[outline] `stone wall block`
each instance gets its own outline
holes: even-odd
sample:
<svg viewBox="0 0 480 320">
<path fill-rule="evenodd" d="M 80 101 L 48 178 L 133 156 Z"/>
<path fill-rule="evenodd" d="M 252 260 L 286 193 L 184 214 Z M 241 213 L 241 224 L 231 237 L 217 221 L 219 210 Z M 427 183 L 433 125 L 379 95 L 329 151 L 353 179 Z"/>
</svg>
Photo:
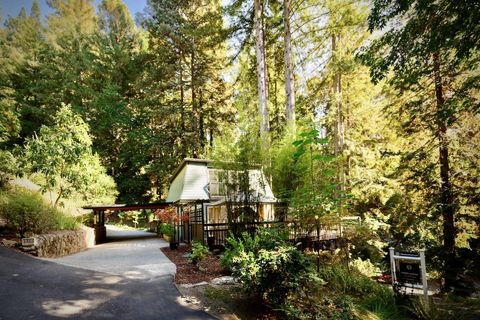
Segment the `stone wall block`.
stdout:
<svg viewBox="0 0 480 320">
<path fill-rule="evenodd" d="M 56 231 L 51 233 L 39 235 L 35 236 L 37 245 L 36 246 L 32 253 L 40 257 L 59 257 L 79 252 L 85 250 L 89 247 L 93 247 L 95 242 L 95 234 L 94 229 L 83 226 L 81 229 L 75 230 Z"/>
</svg>

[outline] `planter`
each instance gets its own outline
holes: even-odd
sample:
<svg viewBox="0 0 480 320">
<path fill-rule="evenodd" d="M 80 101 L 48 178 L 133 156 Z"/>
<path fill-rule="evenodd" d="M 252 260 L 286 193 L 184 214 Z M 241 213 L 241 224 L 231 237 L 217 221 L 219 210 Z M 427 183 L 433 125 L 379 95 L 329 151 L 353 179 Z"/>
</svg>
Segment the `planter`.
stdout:
<svg viewBox="0 0 480 320">
<path fill-rule="evenodd" d="M 177 242 L 170 242 L 169 245 L 171 250 L 175 250 L 178 249 L 179 243 Z"/>
<path fill-rule="evenodd" d="M 164 234 L 163 235 L 163 239 L 168 242 L 170 242 L 172 240 L 171 236 Z"/>
<path fill-rule="evenodd" d="M 210 249 L 211 248 L 213 247 L 215 242 L 215 239 L 212 235 L 212 237 L 210 236 L 208 237 L 207 238 L 207 245 Z"/>
</svg>

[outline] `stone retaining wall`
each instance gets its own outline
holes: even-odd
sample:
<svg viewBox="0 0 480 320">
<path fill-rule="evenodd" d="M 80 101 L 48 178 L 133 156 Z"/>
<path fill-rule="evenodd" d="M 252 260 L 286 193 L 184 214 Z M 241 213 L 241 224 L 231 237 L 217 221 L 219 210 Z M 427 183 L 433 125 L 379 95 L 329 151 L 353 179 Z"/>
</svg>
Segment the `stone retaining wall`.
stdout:
<svg viewBox="0 0 480 320">
<path fill-rule="evenodd" d="M 51 233 L 39 235 L 35 236 L 35 246 L 31 253 L 40 257 L 51 257 L 49 258 L 59 257 L 79 252 L 85 250 L 89 247 L 93 247 L 95 243 L 95 234 L 94 229 L 83 226 L 81 229 L 77 230 L 56 231 Z"/>
</svg>

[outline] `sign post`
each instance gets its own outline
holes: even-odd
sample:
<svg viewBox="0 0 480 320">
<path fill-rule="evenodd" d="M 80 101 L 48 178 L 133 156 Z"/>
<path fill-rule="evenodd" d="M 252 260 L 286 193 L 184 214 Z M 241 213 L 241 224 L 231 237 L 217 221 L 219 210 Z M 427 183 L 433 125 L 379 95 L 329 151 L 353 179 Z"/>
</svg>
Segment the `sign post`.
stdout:
<svg viewBox="0 0 480 320">
<path fill-rule="evenodd" d="M 395 252 L 395 248 L 391 247 L 389 248 L 392 278 L 392 284 L 394 287 L 398 285 L 406 287 L 407 284 L 410 284 L 412 288 L 422 289 L 427 307 L 428 307 L 428 286 L 426 272 L 425 253 L 425 249 L 421 249 L 418 253 L 409 253 Z"/>
</svg>

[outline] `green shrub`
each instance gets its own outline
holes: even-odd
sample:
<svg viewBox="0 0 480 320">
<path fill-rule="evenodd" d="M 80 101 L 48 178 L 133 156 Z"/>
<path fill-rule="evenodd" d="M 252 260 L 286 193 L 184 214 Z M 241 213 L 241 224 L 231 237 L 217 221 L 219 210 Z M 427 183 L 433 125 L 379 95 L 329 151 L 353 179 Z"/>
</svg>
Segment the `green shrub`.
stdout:
<svg viewBox="0 0 480 320">
<path fill-rule="evenodd" d="M 95 216 L 93 212 L 89 212 L 84 214 L 80 217 L 81 223 L 87 226 L 94 227 L 94 216 Z"/>
<path fill-rule="evenodd" d="M 0 196 L 0 214 L 7 222 L 10 227 L 22 237 L 27 233 L 43 233 L 51 230 L 72 229 L 77 227 L 78 223 L 73 217 L 67 216 L 62 212 L 57 209 L 47 205 L 39 193 L 22 188 L 16 187 L 1 193 Z"/>
<path fill-rule="evenodd" d="M 293 291 L 288 300 L 283 306 L 282 311 L 288 318 L 299 319 L 402 319 L 401 315 L 395 303 L 392 291 L 387 287 L 381 285 L 373 281 L 369 278 L 361 274 L 356 270 L 348 270 L 345 266 L 336 265 L 332 266 L 323 266 L 319 271 L 318 275 L 325 282 L 321 286 L 308 284 L 303 288 Z"/>
<path fill-rule="evenodd" d="M 256 255 L 260 249 L 271 250 L 277 248 L 286 244 L 283 235 L 274 229 L 268 229 L 262 228 L 257 231 L 256 235 L 252 237 L 248 233 L 244 233 L 241 238 L 237 238 L 232 235 L 227 239 L 227 247 L 222 259 L 221 260 L 222 267 L 231 269 L 236 268 L 236 264 L 233 264 L 233 258 L 241 251 L 252 252 Z"/>
<path fill-rule="evenodd" d="M 350 265 L 362 274 L 368 277 L 372 277 L 377 276 L 381 274 L 381 270 L 375 265 L 369 260 L 371 259 L 362 260 L 361 258 L 357 258 L 357 259 L 352 260 Z"/>
<path fill-rule="evenodd" d="M 200 242 L 193 242 L 192 245 L 192 251 L 190 259 L 191 259 L 192 263 L 197 263 L 202 260 L 206 258 L 209 252 L 207 247 Z"/>
<path fill-rule="evenodd" d="M 229 267 L 233 275 L 239 279 L 245 291 L 258 297 L 269 304 L 273 309 L 280 311 L 282 316 L 289 319 L 357 319 L 362 318 L 362 313 L 381 319 L 392 318 L 398 318 L 400 314 L 395 302 L 392 290 L 375 282 L 355 269 L 349 270 L 345 267 L 340 265 L 322 266 L 318 273 L 314 270 L 311 260 L 296 248 L 283 240 L 282 236 L 271 230 L 262 229 L 254 236 L 244 233 L 241 238 L 229 237 L 227 248 L 221 262 L 224 267 Z"/>
<path fill-rule="evenodd" d="M 15 174 L 17 170 L 17 161 L 13 155 L 9 152 L 8 151 L 0 150 L 0 188 L 4 188 L 7 184 L 7 183 Z"/>
<path fill-rule="evenodd" d="M 274 232 L 264 229 L 259 229 L 254 237 L 245 232 L 240 239 L 229 237 L 227 249 L 221 262 L 224 267 L 229 267 L 233 275 L 239 279 L 244 290 L 248 293 L 259 297 L 276 308 L 282 308 L 288 304 L 288 299 L 295 291 L 300 290 L 307 285 L 314 285 L 320 281 L 311 271 L 311 262 L 298 249 L 282 240 L 282 238 Z"/>
<path fill-rule="evenodd" d="M 170 237 L 173 236 L 174 232 L 174 228 L 171 224 L 165 223 L 161 223 L 163 224 L 160 224 L 159 230 L 161 234 L 165 235 Z"/>
</svg>

